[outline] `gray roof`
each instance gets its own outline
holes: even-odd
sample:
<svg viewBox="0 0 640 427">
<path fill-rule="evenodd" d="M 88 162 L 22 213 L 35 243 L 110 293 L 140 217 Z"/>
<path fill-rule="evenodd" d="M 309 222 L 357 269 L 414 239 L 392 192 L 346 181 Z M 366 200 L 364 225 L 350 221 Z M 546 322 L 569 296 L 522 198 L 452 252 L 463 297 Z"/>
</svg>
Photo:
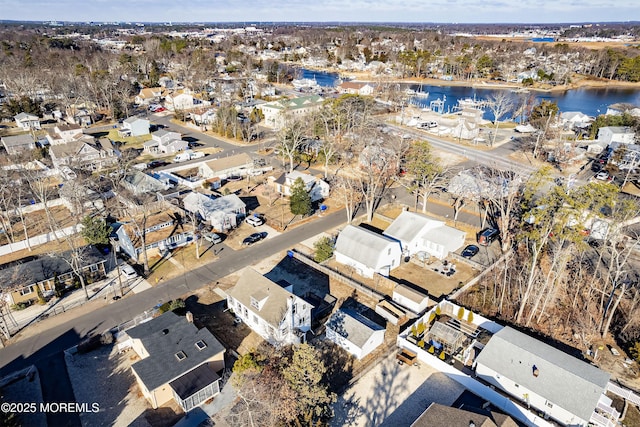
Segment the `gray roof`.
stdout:
<svg viewBox="0 0 640 427">
<path fill-rule="evenodd" d="M 207 364 L 203 364 L 176 379 L 170 383 L 171 387 L 182 400 L 186 399 L 207 386 L 220 379 L 216 372 Z"/>
<path fill-rule="evenodd" d="M 357 226 L 347 225 L 340 233 L 336 242 L 335 251 L 361 263 L 368 267 L 376 267 L 382 251 L 392 244 L 400 244 L 396 241 L 387 237 Z"/>
<path fill-rule="evenodd" d="M 214 173 L 228 170 L 229 169 L 236 168 L 244 166 L 249 167 L 253 167 L 253 160 L 249 154 L 245 153 L 241 153 L 234 155 L 230 156 L 212 160 L 205 163 L 208 168 Z"/>
<path fill-rule="evenodd" d="M 53 279 L 56 274 L 61 275 L 73 271 L 66 259 L 70 259 L 71 251 L 67 251 L 52 256 L 42 255 L 35 259 L 31 258 L 24 262 L 18 261 L 6 264 L 0 266 L 0 275 L 3 279 L 0 283 L 0 288 L 5 289 L 17 289 L 50 279 Z M 106 261 L 107 257 L 93 246 L 86 246 L 82 252 L 81 263 L 85 267 Z"/>
<path fill-rule="evenodd" d="M 250 311 L 254 313 L 272 326 L 278 327 L 283 319 L 287 310 L 287 298 L 295 295 L 282 288 L 279 284 L 270 280 L 252 268 L 246 268 L 242 273 L 235 286 L 227 291 L 227 294 L 238 301 Z M 256 300 L 260 300 L 266 295 L 267 297 L 260 310 L 251 305 L 251 299 L 253 296 Z"/>
<path fill-rule="evenodd" d="M 22 112 L 13 117 L 15 118 L 13 119 L 19 120 L 30 119 L 37 120 L 39 116 L 31 114 L 23 112 Z"/>
<path fill-rule="evenodd" d="M 431 427 L 436 426 L 459 427 L 469 427 L 472 421 L 476 427 L 517 427 L 516 422 L 511 418 L 503 414 L 486 411 L 482 411 L 483 413 L 477 413 L 477 410 L 468 410 L 445 406 L 437 403 L 432 403 L 410 427 Z"/>
<path fill-rule="evenodd" d="M 23 135 L 5 136 L 1 137 L 3 144 L 7 147 L 18 147 L 26 145 L 34 144 L 35 142 L 31 134 L 21 134 Z"/>
<path fill-rule="evenodd" d="M 435 226 L 439 226 L 444 224 L 444 222 L 439 220 L 415 213 L 407 211 L 403 211 L 384 232 L 383 234 L 390 237 L 406 243 L 414 240 L 427 224 L 432 224 Z"/>
<path fill-rule="evenodd" d="M 384 330 L 385 328 L 372 321 L 356 311 L 349 309 L 341 308 L 335 312 L 325 324 L 327 328 L 329 328 L 358 347 L 362 347 L 367 342 L 374 332 Z"/>
<path fill-rule="evenodd" d="M 505 327 L 493 336 L 477 358 L 477 363 L 484 365 L 548 400 L 583 419 L 588 421 L 600 397 L 605 390 L 611 375 L 595 367 L 538 340 L 528 336 L 509 327 Z M 537 377 L 533 375 L 533 365 L 537 368 L 539 373 Z"/>
<path fill-rule="evenodd" d="M 180 377 L 198 367 L 216 355 L 225 350 L 218 340 L 205 328 L 199 329 L 192 323 L 188 322 L 185 317 L 181 317 L 172 312 L 167 312 L 162 315 L 128 330 L 127 333 L 131 338 L 140 339 L 149 356 L 133 364 L 132 367 L 149 391 L 153 390 Z M 204 341 L 206 347 L 200 351 L 194 344 L 200 340 Z M 176 358 L 176 353 L 183 351 L 187 358 L 180 361 Z"/>
</svg>

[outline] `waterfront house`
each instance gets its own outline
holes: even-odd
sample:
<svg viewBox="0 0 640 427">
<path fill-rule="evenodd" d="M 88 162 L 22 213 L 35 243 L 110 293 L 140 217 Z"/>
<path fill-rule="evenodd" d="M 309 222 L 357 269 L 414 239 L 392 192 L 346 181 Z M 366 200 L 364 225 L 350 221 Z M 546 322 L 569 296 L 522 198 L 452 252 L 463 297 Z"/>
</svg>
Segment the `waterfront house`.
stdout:
<svg viewBox="0 0 640 427">
<path fill-rule="evenodd" d="M 338 91 L 343 94 L 352 94 L 364 96 L 369 96 L 373 95 L 375 89 L 374 86 L 368 83 L 360 82 L 356 82 L 346 81 L 337 86 Z"/>
<path fill-rule="evenodd" d="M 633 144 L 635 140 L 635 133 L 632 128 L 628 127 L 610 126 L 602 127 L 598 130 L 597 140 L 604 145 L 615 143 L 626 144 Z"/>
<path fill-rule="evenodd" d="M 132 372 L 142 393 L 154 409 L 165 404 L 174 399 L 186 413 L 220 393 L 220 377 L 225 367 L 224 358 L 225 348 L 206 328 L 198 329 L 193 323 L 193 316 L 189 312 L 185 318 L 170 311 L 127 330 L 125 334 L 128 339 L 121 344 L 121 348 L 132 348 L 141 359 L 131 365 Z"/>
</svg>

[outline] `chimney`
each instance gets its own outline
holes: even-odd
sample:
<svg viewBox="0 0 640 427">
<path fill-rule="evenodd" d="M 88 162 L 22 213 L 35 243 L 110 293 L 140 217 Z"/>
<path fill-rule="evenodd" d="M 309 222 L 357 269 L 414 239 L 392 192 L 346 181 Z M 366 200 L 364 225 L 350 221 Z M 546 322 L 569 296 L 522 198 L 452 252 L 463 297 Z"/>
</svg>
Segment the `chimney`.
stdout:
<svg viewBox="0 0 640 427">
<path fill-rule="evenodd" d="M 185 316 L 187 321 L 190 323 L 193 323 L 193 314 L 189 311 L 187 311 Z"/>
</svg>

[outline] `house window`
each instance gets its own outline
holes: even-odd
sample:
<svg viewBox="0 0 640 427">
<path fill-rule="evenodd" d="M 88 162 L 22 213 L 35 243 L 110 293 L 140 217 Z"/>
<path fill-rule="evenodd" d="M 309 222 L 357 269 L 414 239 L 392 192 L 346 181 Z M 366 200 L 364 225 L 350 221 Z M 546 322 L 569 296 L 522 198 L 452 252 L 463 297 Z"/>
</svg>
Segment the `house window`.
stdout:
<svg viewBox="0 0 640 427">
<path fill-rule="evenodd" d="M 94 265 L 89 266 L 89 270 L 92 272 L 94 272 L 98 271 L 98 265 L 96 264 L 92 264 Z"/>
<path fill-rule="evenodd" d="M 547 401 L 546 402 L 546 406 L 550 408 L 553 408 L 553 404 L 551 402 Z"/>
<path fill-rule="evenodd" d="M 514 384 L 515 387 L 518 388 L 519 388 L 519 385 L 518 384 Z"/>
<path fill-rule="evenodd" d="M 253 321 L 255 324 L 259 324 L 259 320 L 257 316 L 255 315 L 251 316 L 253 317 Z"/>
<path fill-rule="evenodd" d="M 34 287 L 32 284 L 31 286 L 25 287 L 21 289 L 20 290 L 20 295 L 22 295 L 22 296 L 30 294 L 34 292 Z"/>
<path fill-rule="evenodd" d="M 182 360 L 186 359 L 187 356 L 186 355 L 183 351 L 180 351 L 176 353 L 175 356 L 176 357 L 178 361 L 182 361 Z"/>
<path fill-rule="evenodd" d="M 258 310 L 260 309 L 259 304 L 259 303 L 255 298 L 251 297 L 251 306 Z"/>
<path fill-rule="evenodd" d="M 202 340 L 200 340 L 195 343 L 195 347 L 200 351 L 207 347 L 206 343 Z"/>
</svg>

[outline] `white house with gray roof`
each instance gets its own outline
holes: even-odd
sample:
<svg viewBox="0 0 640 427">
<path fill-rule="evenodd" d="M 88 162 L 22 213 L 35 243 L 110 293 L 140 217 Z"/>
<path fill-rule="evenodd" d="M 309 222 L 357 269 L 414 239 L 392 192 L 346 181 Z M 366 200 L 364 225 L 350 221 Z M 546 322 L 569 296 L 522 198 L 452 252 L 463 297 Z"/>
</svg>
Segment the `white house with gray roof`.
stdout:
<svg viewBox="0 0 640 427">
<path fill-rule="evenodd" d="M 383 234 L 389 238 L 399 241 L 402 247 L 402 251 L 404 255 L 411 256 L 421 253 L 421 252 L 440 259 L 446 258 L 450 253 L 455 251 L 464 245 L 466 236 L 466 232 L 445 225 L 444 221 L 437 220 L 420 214 L 407 211 L 403 211 L 385 231 Z"/>
<path fill-rule="evenodd" d="M 505 327 L 492 336 L 475 360 L 475 370 L 477 377 L 499 388 L 510 395 L 552 418 L 564 426 L 588 426 L 597 408 L 611 407 L 611 399 L 604 395 L 611 375 L 536 339 L 528 336 L 509 327 Z"/>
<path fill-rule="evenodd" d="M 23 135 L 5 136 L 0 138 L 2 144 L 9 155 L 15 155 L 21 153 L 21 152 L 35 149 L 35 143 L 34 139 L 31 134 L 21 134 Z"/>
<path fill-rule="evenodd" d="M 124 120 L 122 124 L 122 128 L 120 132 L 124 134 L 128 134 L 130 136 L 139 136 L 149 134 L 150 124 L 149 120 L 133 116 L 135 117 L 130 117 Z"/>
<path fill-rule="evenodd" d="M 16 123 L 16 124 L 20 129 L 25 130 L 40 130 L 41 128 L 40 122 L 38 116 L 28 113 L 22 112 L 13 117 Z"/>
<path fill-rule="evenodd" d="M 324 104 L 324 99 L 317 95 L 311 95 L 309 96 L 300 97 L 289 99 L 284 99 L 263 104 L 259 106 L 264 116 L 264 120 L 262 124 L 266 126 L 277 130 L 281 129 L 285 122 L 286 116 L 297 117 L 303 117 L 310 113 L 319 109 Z"/>
<path fill-rule="evenodd" d="M 237 227 L 238 221 L 246 216 L 246 205 L 236 194 L 231 194 L 215 198 L 196 192 L 192 192 L 183 198 L 183 205 L 186 211 L 196 213 L 205 221 L 211 224 L 212 228 L 217 231 L 227 231 Z"/>
<path fill-rule="evenodd" d="M 295 295 L 291 285 L 285 288 L 267 278 L 251 268 L 246 268 L 242 273 L 235 286 L 227 291 L 227 304 L 242 321 L 271 344 L 294 344 L 305 341 L 305 333 L 311 329 L 311 315 L 312 305 Z"/>
<path fill-rule="evenodd" d="M 354 268 L 359 275 L 371 278 L 377 273 L 388 277 L 390 270 L 399 266 L 402 252 L 401 247 L 399 242 L 388 237 L 376 233 L 359 226 L 347 225 L 340 233 L 337 239 L 334 252 L 337 262 Z"/>
<path fill-rule="evenodd" d="M 358 359 L 361 359 L 369 354 L 384 342 L 385 328 L 352 309 L 345 308 L 341 308 L 334 313 L 325 324 L 326 328 L 326 338 L 344 349 Z"/>
</svg>

